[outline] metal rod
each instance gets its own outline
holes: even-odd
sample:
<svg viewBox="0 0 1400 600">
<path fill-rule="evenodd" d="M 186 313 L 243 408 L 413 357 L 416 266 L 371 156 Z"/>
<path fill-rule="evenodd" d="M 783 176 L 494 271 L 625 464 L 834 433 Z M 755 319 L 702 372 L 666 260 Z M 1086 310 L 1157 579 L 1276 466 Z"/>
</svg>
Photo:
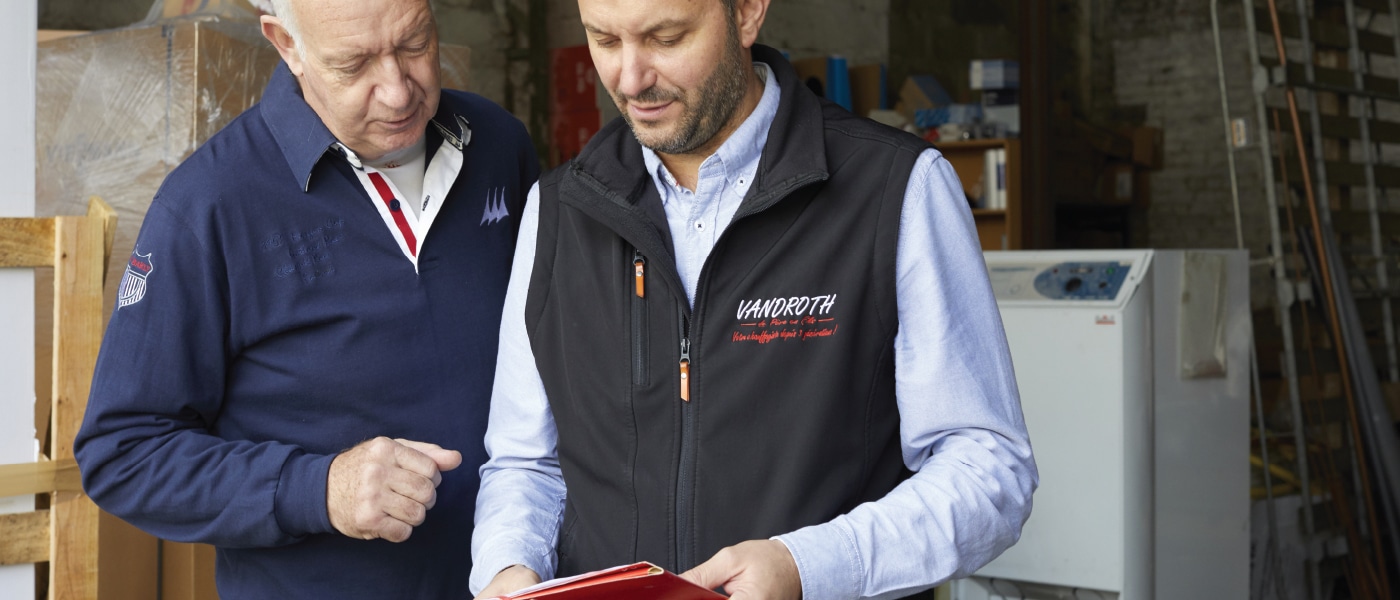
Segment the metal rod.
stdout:
<svg viewBox="0 0 1400 600">
<path fill-rule="evenodd" d="M 1267 573 L 1273 560 L 1277 559 L 1277 547 L 1278 533 L 1269 450 L 1268 428 L 1263 405 L 1255 340 L 1252 334 L 1249 342 L 1251 378 L 1257 425 L 1260 433 L 1260 455 L 1263 465 L 1263 472 L 1266 494 L 1266 519 L 1269 537 L 1263 553 L 1265 566 L 1260 573 Z M 1243 236 L 1237 170 L 1233 140 L 1231 135 L 1230 112 L 1218 15 L 1218 0 L 1211 0 L 1210 8 L 1221 102 L 1223 129 L 1230 182 L 1238 249 L 1246 249 Z M 1279 592 L 1279 586 L 1274 582 L 1275 597 Z"/>
<path fill-rule="evenodd" d="M 1350 376 L 1349 358 L 1340 329 L 1340 321 L 1330 267 L 1326 258 L 1322 230 L 1323 219 L 1329 220 L 1325 203 L 1325 171 L 1320 168 L 1323 162 L 1320 120 L 1316 96 L 1312 93 L 1312 133 L 1314 140 L 1314 158 L 1319 164 L 1318 181 L 1319 189 L 1315 190 L 1312 184 L 1312 174 L 1305 161 L 1300 158 L 1306 155 L 1301 135 L 1294 135 L 1300 160 L 1315 247 L 1319 255 L 1317 262 L 1323 283 L 1327 312 L 1333 326 L 1330 331 L 1336 348 L 1342 373 L 1341 380 L 1348 410 L 1350 431 L 1355 439 L 1360 439 L 1354 392 Z M 1304 0 L 1296 0 L 1305 56 L 1304 65 L 1308 83 L 1315 79 L 1310 49 L 1311 41 Z M 1353 445 L 1358 460 L 1368 521 L 1375 524 L 1375 512 L 1363 449 L 1359 443 Z M 1286 66 L 1287 60 L 1275 0 L 1267 0 L 1273 25 L 1274 35 L 1281 64 Z M 1296 95 L 1292 87 L 1285 88 L 1293 130 L 1301 134 Z M 1358 560 L 1369 572 L 1372 565 L 1366 560 Z M 1360 547 L 1349 549 L 1354 553 L 1363 552 Z M 1378 550 L 1380 540 L 1374 540 Z M 1383 573 L 1380 582 L 1385 582 Z"/>
<path fill-rule="evenodd" d="M 1303 414 L 1298 378 L 1294 362 L 1295 353 L 1292 324 L 1287 312 L 1293 301 L 1292 285 L 1288 278 L 1286 264 L 1283 258 L 1283 241 L 1280 234 L 1277 206 L 1278 198 L 1272 170 L 1273 164 L 1268 144 L 1262 141 L 1268 130 L 1265 96 L 1267 88 L 1267 78 L 1260 55 L 1253 0 L 1241 0 L 1246 26 L 1250 63 L 1255 74 L 1256 110 L 1257 129 L 1261 138 L 1259 146 L 1270 228 L 1273 263 L 1278 309 L 1284 317 L 1280 321 L 1285 357 L 1282 366 L 1287 385 L 1293 425 L 1293 436 L 1297 449 L 1297 471 L 1302 484 L 1300 494 L 1305 508 L 1302 512 L 1301 537 L 1305 545 L 1311 545 L 1316 530 L 1311 509 L 1313 503 Z M 1309 583 L 1305 594 L 1309 600 L 1320 600 L 1322 596 L 1317 562 L 1310 551 L 1303 561 Z M 1281 41 L 1278 47 L 1281 62 L 1286 63 Z M 1276 11 L 1274 17 L 1274 31 L 1278 30 Z"/>
<path fill-rule="evenodd" d="M 1218 0 L 1211 0 L 1211 19 L 1221 104 L 1224 135 L 1235 227 L 1238 249 L 1245 249 L 1240 204 L 1240 198 L 1233 140 L 1231 134 L 1229 101 L 1224 66 L 1218 14 Z"/>
</svg>

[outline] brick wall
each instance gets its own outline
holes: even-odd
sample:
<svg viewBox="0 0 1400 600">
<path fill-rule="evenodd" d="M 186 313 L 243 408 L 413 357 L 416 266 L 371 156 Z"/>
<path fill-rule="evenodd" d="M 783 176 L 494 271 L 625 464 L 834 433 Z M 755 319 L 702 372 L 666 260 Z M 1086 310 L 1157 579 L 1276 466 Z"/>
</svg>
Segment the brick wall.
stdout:
<svg viewBox="0 0 1400 600">
<path fill-rule="evenodd" d="M 1168 248 L 1236 248 L 1236 236 L 1214 46 L 1208 2 L 1177 0 L 1096 0 L 1096 27 L 1100 29 L 1098 44 L 1107 49 L 1109 58 L 1096 65 L 1096 77 L 1110 77 L 1114 101 L 1120 106 L 1145 106 L 1146 123 L 1164 130 L 1164 169 L 1150 174 L 1151 208 L 1134 219 L 1132 246 Z M 1240 1 L 1221 1 L 1222 46 L 1231 116 L 1245 118 L 1251 133 L 1251 147 L 1235 152 L 1244 238 L 1253 259 L 1268 253 L 1269 233 L 1258 143 L 1257 122 Z M 1264 269 L 1253 268 L 1252 302 L 1256 305 L 1272 303 L 1273 292 Z"/>
</svg>

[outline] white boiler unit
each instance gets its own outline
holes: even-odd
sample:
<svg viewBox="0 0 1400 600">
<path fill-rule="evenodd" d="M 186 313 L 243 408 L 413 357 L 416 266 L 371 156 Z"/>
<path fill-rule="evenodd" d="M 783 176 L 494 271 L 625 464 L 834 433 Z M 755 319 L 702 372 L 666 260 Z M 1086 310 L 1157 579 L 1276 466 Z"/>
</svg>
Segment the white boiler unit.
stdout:
<svg viewBox="0 0 1400 600">
<path fill-rule="evenodd" d="M 1019 543 L 969 578 L 953 583 L 954 599 L 1116 599 L 1247 598 L 1249 569 L 1249 316 L 1247 255 L 1241 251 L 1124 251 L 989 252 L 984 256 L 1005 325 L 1030 438 L 1042 481 Z"/>
</svg>

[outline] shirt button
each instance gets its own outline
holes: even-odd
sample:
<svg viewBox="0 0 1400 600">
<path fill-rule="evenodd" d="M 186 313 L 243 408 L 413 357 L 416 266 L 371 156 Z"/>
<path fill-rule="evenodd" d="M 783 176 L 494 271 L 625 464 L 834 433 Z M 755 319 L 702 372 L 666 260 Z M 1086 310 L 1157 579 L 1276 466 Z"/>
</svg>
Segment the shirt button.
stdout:
<svg viewBox="0 0 1400 600">
<path fill-rule="evenodd" d="M 703 231 L 705 227 L 703 221 L 696 221 L 695 224 L 696 229 L 700 231 Z"/>
</svg>

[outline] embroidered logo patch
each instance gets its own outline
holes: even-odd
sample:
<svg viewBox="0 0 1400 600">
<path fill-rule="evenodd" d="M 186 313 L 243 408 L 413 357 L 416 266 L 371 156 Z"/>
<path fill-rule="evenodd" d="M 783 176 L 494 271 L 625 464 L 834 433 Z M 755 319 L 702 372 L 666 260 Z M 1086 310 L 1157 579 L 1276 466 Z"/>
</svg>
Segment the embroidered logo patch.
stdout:
<svg viewBox="0 0 1400 600">
<path fill-rule="evenodd" d="M 488 192 L 482 219 L 480 225 L 487 226 L 500 221 L 509 216 L 505 201 L 505 187 L 493 188 Z"/>
<path fill-rule="evenodd" d="M 150 253 L 142 255 L 134 251 L 128 262 L 117 292 L 117 301 L 118 309 L 135 304 L 143 299 L 146 292 L 149 276 L 153 270 L 153 264 Z"/>
<path fill-rule="evenodd" d="M 797 341 L 802 342 L 834 336 L 840 328 L 834 313 L 837 295 L 833 293 L 823 295 L 765 298 L 750 300 L 740 300 L 736 316 L 738 321 L 737 328 L 731 335 L 730 342 L 753 342 L 761 344 L 778 341 Z"/>
</svg>

